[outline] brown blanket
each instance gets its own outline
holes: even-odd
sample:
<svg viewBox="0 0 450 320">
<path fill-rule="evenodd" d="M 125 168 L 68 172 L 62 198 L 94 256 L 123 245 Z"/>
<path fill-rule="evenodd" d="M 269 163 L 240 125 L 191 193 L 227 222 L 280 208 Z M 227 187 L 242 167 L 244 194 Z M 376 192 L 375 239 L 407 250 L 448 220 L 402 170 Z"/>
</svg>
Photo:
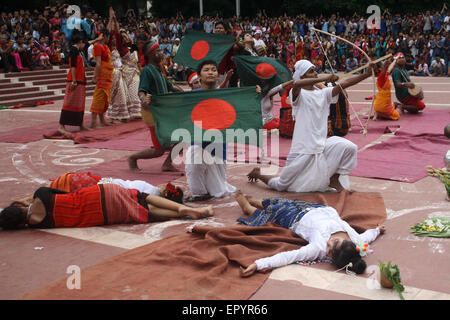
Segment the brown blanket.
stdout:
<svg viewBox="0 0 450 320">
<path fill-rule="evenodd" d="M 248 278 L 240 278 L 239 273 L 239 266 L 249 266 L 254 260 L 284 251 L 297 249 L 307 243 L 291 231 L 270 224 L 262 227 L 251 227 L 236 225 L 222 228 L 204 227 L 197 227 L 192 234 L 182 234 L 158 241 L 142 247 L 131 250 L 81 271 L 81 290 L 68 290 L 66 284 L 67 279 L 63 279 L 29 294 L 25 295 L 23 299 L 185 299 L 248 299 L 258 290 L 270 274 L 258 273 Z M 374 228 L 386 219 L 386 210 L 381 195 L 374 193 L 353 193 L 343 192 L 339 194 L 317 194 L 296 197 L 309 201 L 319 202 L 335 207 L 344 219 L 360 232 L 369 228 Z"/>
</svg>

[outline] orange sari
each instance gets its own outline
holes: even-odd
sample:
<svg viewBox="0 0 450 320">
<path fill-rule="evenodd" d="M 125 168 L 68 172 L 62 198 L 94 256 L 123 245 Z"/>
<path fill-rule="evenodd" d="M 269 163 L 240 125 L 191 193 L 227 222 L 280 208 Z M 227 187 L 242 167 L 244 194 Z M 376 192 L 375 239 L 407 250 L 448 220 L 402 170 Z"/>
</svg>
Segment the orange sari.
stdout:
<svg viewBox="0 0 450 320">
<path fill-rule="evenodd" d="M 391 82 L 389 79 L 389 71 L 384 74 L 379 74 L 377 81 L 378 92 L 375 98 L 374 105 L 374 109 L 381 117 L 392 120 L 398 120 L 400 117 L 399 113 L 395 109 L 392 103 L 391 94 Z"/>
<path fill-rule="evenodd" d="M 111 62 L 111 53 L 109 47 L 105 45 L 98 44 L 94 46 L 93 54 L 95 58 L 98 54 L 102 56 L 100 69 L 97 78 L 97 82 L 90 111 L 96 113 L 100 114 L 104 114 L 107 110 L 109 106 L 110 102 L 110 92 L 112 87 L 113 81 L 113 75 L 114 67 Z"/>
</svg>

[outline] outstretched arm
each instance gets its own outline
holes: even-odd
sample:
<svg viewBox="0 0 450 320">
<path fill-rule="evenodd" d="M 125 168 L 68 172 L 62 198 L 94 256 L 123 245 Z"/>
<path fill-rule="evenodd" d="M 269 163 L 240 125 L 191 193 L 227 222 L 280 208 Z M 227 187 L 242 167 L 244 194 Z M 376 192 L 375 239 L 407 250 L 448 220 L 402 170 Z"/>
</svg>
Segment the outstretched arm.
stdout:
<svg viewBox="0 0 450 320">
<path fill-rule="evenodd" d="M 342 90 L 357 84 L 358 83 L 370 77 L 372 74 L 371 70 L 374 68 L 375 64 L 371 62 L 369 68 L 368 72 L 355 76 L 347 78 L 341 82 L 340 81 L 340 85 L 334 87 L 332 93 L 333 97 L 340 94 Z"/>
<path fill-rule="evenodd" d="M 339 79 L 336 75 L 332 74 L 324 76 L 320 76 L 317 78 L 304 79 L 296 80 L 292 83 L 294 87 L 292 92 L 293 98 L 293 100 L 296 100 L 300 92 L 301 88 L 306 87 L 317 84 L 317 83 L 330 82 L 335 82 Z"/>
<path fill-rule="evenodd" d="M 245 269 L 241 269 L 241 276 L 246 277 L 250 276 L 257 271 L 265 269 L 269 269 L 281 267 L 291 264 L 295 262 L 304 261 L 313 261 L 319 258 L 320 253 L 320 249 L 314 244 L 309 244 L 297 250 L 288 251 L 279 253 L 270 257 L 259 259 L 255 261 L 252 265 Z"/>
</svg>

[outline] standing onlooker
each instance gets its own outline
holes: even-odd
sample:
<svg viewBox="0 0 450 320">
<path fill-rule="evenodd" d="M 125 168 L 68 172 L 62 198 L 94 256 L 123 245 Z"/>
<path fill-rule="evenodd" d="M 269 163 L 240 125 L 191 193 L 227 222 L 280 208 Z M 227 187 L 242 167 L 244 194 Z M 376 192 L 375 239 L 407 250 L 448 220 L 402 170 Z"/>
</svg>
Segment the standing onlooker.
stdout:
<svg viewBox="0 0 450 320">
<path fill-rule="evenodd" d="M 425 35 L 432 31 L 432 18 L 430 14 L 430 11 L 426 11 L 426 15 L 423 15 L 424 23 L 423 31 Z"/>
<path fill-rule="evenodd" d="M 69 62 L 70 68 L 67 77 L 66 89 L 63 106 L 61 112 L 59 123 L 60 122 L 59 131 L 63 133 L 70 133 L 65 129 L 65 125 L 79 126 L 81 130 L 87 130 L 83 125 L 85 107 L 86 89 L 86 80 L 84 64 L 80 53 L 83 51 L 85 44 L 84 40 L 79 33 L 72 37 L 72 46 L 70 47 Z"/>
</svg>

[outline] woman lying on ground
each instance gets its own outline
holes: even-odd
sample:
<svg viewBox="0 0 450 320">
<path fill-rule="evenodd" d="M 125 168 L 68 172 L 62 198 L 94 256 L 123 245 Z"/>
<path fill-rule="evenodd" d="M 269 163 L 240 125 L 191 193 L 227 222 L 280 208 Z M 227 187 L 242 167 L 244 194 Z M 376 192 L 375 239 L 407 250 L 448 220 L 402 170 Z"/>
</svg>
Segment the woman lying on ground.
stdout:
<svg viewBox="0 0 450 320">
<path fill-rule="evenodd" d="M 145 181 L 139 180 L 126 180 L 109 177 L 102 177 L 90 174 L 90 172 L 86 173 L 74 173 L 70 172 L 64 174 L 53 180 L 49 186 L 50 188 L 70 192 L 75 192 L 87 187 L 90 187 L 99 184 L 105 184 L 110 183 L 115 184 L 127 189 L 135 189 L 143 193 L 151 195 L 160 196 L 165 198 L 183 204 L 183 192 L 181 188 L 173 186 L 170 182 L 166 185 L 155 186 Z"/>
<path fill-rule="evenodd" d="M 213 216 L 213 207 L 192 208 L 158 196 L 146 194 L 134 189 L 127 189 L 115 184 L 108 183 L 91 186 L 72 193 L 46 187 L 39 188 L 34 194 L 32 201 L 27 207 L 26 203 L 15 202 L 0 212 L 0 227 L 4 229 L 17 229 L 27 227 L 38 228 L 87 227 L 107 225 L 133 223 L 138 224 L 168 220 L 172 218 L 180 218 L 189 217 L 193 219 L 198 219 Z"/>
<path fill-rule="evenodd" d="M 135 189 L 142 193 L 145 193 L 149 195 L 160 196 L 181 204 L 183 203 L 183 191 L 180 187 L 176 187 L 170 182 L 166 185 L 155 186 L 145 181 L 139 180 L 126 180 L 109 177 L 102 177 L 90 174 L 90 172 L 86 173 L 77 173 L 69 172 L 59 176 L 52 181 L 49 186 L 51 189 L 55 189 L 69 193 L 73 193 L 85 188 L 97 185 L 98 184 L 113 184 L 118 185 L 126 189 Z M 32 194 L 24 198 L 13 201 L 11 205 L 12 206 L 16 205 L 28 207 L 34 199 Z"/>
<path fill-rule="evenodd" d="M 338 269 L 346 269 L 357 274 L 362 274 L 366 268 L 366 263 L 362 260 L 363 250 L 358 251 L 357 245 L 374 241 L 379 235 L 385 233 L 385 226 L 380 226 L 374 229 L 370 229 L 361 234 L 357 233 L 349 224 L 341 219 L 334 208 L 317 203 L 307 202 L 298 199 L 290 200 L 282 198 L 276 198 L 266 199 L 262 202 L 251 198 L 247 198 L 239 191 L 236 195 L 236 199 L 247 218 L 239 218 L 238 222 L 251 226 L 261 226 L 267 223 L 272 222 L 293 231 L 300 237 L 306 240 L 309 244 L 299 249 L 280 253 L 270 257 L 259 259 L 245 269 L 241 269 L 241 277 L 247 277 L 260 270 L 285 266 L 295 262 L 308 261 L 313 261 L 318 259 L 331 258 L 333 265 Z"/>
</svg>

